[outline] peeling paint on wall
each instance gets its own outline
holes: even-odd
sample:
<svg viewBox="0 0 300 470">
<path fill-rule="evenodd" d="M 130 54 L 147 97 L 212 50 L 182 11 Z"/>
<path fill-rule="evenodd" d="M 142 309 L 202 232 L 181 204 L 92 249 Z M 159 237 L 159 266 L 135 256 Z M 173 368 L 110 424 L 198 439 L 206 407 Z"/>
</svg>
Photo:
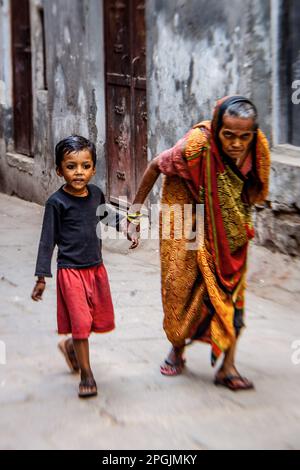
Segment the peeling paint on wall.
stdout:
<svg viewBox="0 0 300 470">
<path fill-rule="evenodd" d="M 31 162 L 33 170 L 26 177 L 23 171 L 18 174 L 18 165 L 10 166 L 6 153 L 14 150 L 13 143 L 11 75 L 12 62 L 10 48 L 10 15 L 9 0 L 3 0 L 0 5 L 0 40 L 0 48 L 5 50 L 5 54 L 0 54 L 0 150 L 2 159 L 0 159 L 0 170 L 5 177 L 1 178 L 0 189 L 9 193 L 13 192 L 23 198 L 43 203 L 47 198 L 61 183 L 55 172 L 54 157 L 54 148 L 58 140 L 73 133 L 81 134 L 93 140 L 96 144 L 98 156 L 96 181 L 105 191 L 106 183 L 106 168 L 104 147 L 105 139 L 104 53 L 103 49 L 102 12 L 102 2 L 98 0 L 53 0 L 46 2 L 39 0 L 30 0 L 31 6 L 32 41 L 34 157 Z M 43 32 L 40 11 L 40 7 L 44 7 L 44 18 L 46 45 L 46 67 L 48 90 L 45 89 L 44 76 L 44 62 L 42 36 Z"/>
<path fill-rule="evenodd" d="M 0 105 L 5 106 L 6 106 L 6 96 L 5 89 L 6 91 L 5 82 L 3 80 L 0 80 Z"/>
<path fill-rule="evenodd" d="M 192 125 L 203 119 L 210 119 L 216 100 L 224 95 L 240 93 L 252 98 L 257 105 L 263 130 L 269 135 L 271 123 L 270 116 L 272 91 L 271 86 L 270 29 L 270 8 L 266 0 L 246 0 L 242 3 L 238 0 L 213 0 L 209 2 L 202 0 L 154 0 L 147 3 L 147 24 L 148 34 L 147 39 L 148 97 L 148 135 L 149 149 L 148 156 L 150 160 L 161 151 L 174 145 Z M 159 183 L 153 191 L 152 200 L 157 201 L 160 188 Z"/>
<path fill-rule="evenodd" d="M 147 15 L 148 19 L 148 29 L 152 30 L 148 37 L 149 103 L 150 108 L 149 131 L 151 157 L 171 145 L 187 131 L 191 125 L 204 118 L 210 119 L 216 99 L 228 94 L 242 93 L 254 99 L 257 103 L 265 130 L 270 133 L 271 76 L 269 24 L 265 0 L 239 2 L 230 0 L 205 2 L 200 0 L 191 0 L 187 2 L 180 0 L 155 1 L 148 3 Z"/>
</svg>

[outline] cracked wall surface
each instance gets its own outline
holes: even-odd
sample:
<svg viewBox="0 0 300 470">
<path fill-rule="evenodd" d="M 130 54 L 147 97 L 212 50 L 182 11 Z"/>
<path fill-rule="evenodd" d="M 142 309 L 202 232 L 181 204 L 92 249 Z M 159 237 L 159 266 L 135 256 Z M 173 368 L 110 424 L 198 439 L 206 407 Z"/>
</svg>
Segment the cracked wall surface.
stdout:
<svg viewBox="0 0 300 470">
<path fill-rule="evenodd" d="M 244 2 L 237 0 L 212 1 L 196 0 L 154 0 L 147 3 L 147 26 L 149 31 L 147 52 L 148 78 L 149 127 L 148 131 L 150 159 L 165 149 L 173 145 L 194 124 L 204 119 L 210 119 L 216 100 L 226 95 L 239 93 L 250 97 L 257 105 L 263 130 L 270 136 L 271 132 L 271 101 L 270 16 L 269 2 L 262 0 L 248 0 Z M 153 196 L 157 197 L 159 186 Z"/>
<path fill-rule="evenodd" d="M 97 163 L 97 174 L 94 181 L 106 192 L 105 130 L 104 58 L 102 2 L 97 0 L 54 0 L 48 1 L 30 0 L 32 59 L 33 109 L 33 157 L 14 154 L 13 129 L 12 84 L 10 17 L 9 0 L 2 0 L 0 7 L 0 35 L 1 39 L 0 76 L 0 190 L 9 194 L 14 194 L 25 199 L 43 204 L 47 198 L 63 181 L 56 175 L 54 151 L 55 145 L 59 140 L 73 133 L 81 134 L 93 140 L 96 145 L 98 158 Z M 44 6 L 44 15 L 46 50 L 46 64 L 47 88 L 44 82 L 44 63 L 41 19 L 39 9 Z"/>
<path fill-rule="evenodd" d="M 260 125 L 270 141 L 273 134 L 272 91 L 276 77 L 272 76 L 272 41 L 271 6 L 275 3 L 264 0 L 210 0 L 146 0 L 148 140 L 148 160 L 154 158 L 157 154 L 175 144 L 193 124 L 203 119 L 210 119 L 216 100 L 224 95 L 240 93 L 250 97 L 258 107 Z M 14 155 L 10 18 L 9 0 L 1 0 L 0 7 L 0 190 L 41 204 L 62 182 L 55 173 L 54 158 L 54 145 L 62 138 L 73 133 L 83 134 L 95 141 L 98 155 L 96 182 L 106 193 L 107 180 L 105 142 L 105 94 L 104 71 L 103 9 L 101 0 L 31 0 L 31 18 L 33 101 L 34 158 Z M 283 150 L 280 157 L 272 162 L 270 193 L 266 206 L 256 208 L 255 219 L 257 233 L 256 242 L 290 254 L 300 254 L 299 230 L 299 191 L 300 173 L 297 159 L 287 160 Z M 44 10 L 46 45 L 46 88 L 43 71 L 42 27 L 38 11 L 43 4 Z M 150 196 L 151 202 L 158 203 L 162 183 L 160 179 Z"/>
<path fill-rule="evenodd" d="M 174 145 L 178 139 L 182 137 L 192 125 L 204 119 L 211 119 L 215 101 L 220 97 L 231 94 L 242 94 L 252 99 L 258 108 L 260 126 L 267 136 L 272 146 L 272 92 L 275 78 L 272 74 L 272 65 L 271 2 L 263 0 L 247 0 L 243 2 L 236 0 L 213 0 L 209 2 L 202 0 L 154 0 L 147 3 L 148 46 L 147 51 L 148 81 L 148 123 L 149 159 L 153 158 L 162 151 Z M 297 160 L 286 161 L 283 149 L 279 159 L 272 162 L 269 197 L 264 207 L 255 207 L 254 216 L 256 228 L 256 243 L 293 255 L 300 255 L 299 197 L 300 173 Z M 159 198 L 162 183 L 158 182 L 151 196 L 153 203 Z"/>
</svg>

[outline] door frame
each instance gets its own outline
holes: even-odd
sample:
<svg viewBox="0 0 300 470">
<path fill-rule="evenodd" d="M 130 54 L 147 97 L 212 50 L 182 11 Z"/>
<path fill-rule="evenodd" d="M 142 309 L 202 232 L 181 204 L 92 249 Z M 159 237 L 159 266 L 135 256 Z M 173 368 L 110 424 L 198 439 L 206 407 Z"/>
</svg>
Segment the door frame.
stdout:
<svg viewBox="0 0 300 470">
<path fill-rule="evenodd" d="M 138 183 L 137 178 L 137 161 L 138 155 L 135 154 L 136 130 L 136 125 L 135 106 L 136 102 L 135 97 L 135 89 L 144 89 L 145 93 L 146 107 L 147 105 L 146 70 L 145 73 L 145 77 L 134 77 L 136 60 L 134 56 L 134 40 L 133 27 L 129 27 L 129 53 L 130 64 L 128 80 L 128 86 L 130 89 L 130 108 L 129 112 L 130 116 L 130 147 L 131 169 L 133 182 L 131 182 L 132 194 L 136 192 Z M 107 195 L 108 199 L 112 204 L 119 205 L 121 208 L 128 209 L 132 201 L 126 202 L 118 197 L 121 195 L 115 195 L 111 193 L 111 166 L 109 162 L 108 147 L 109 114 L 108 111 L 109 107 L 108 98 L 109 95 L 108 90 L 109 85 L 108 76 L 107 52 L 109 43 L 107 21 L 106 23 L 109 0 L 103 0 L 103 12 L 104 34 L 104 68 L 105 90 L 105 110 L 106 132 L 105 148 L 107 179 Z M 124 2 L 128 2 L 129 10 L 129 25 L 133 16 L 133 5 L 135 0 L 123 0 Z M 145 35 L 146 33 L 146 23 L 145 25 Z M 147 162 L 147 153 L 146 155 L 146 164 Z M 146 42 L 145 44 L 145 51 L 146 49 Z M 146 131 L 146 138 L 147 136 L 147 129 Z"/>
</svg>

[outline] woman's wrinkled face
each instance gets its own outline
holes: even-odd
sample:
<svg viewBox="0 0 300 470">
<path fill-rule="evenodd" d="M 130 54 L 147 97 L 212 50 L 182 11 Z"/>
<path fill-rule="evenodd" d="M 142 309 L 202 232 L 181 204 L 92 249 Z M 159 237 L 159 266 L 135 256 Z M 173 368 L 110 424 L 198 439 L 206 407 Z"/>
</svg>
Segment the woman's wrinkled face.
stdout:
<svg viewBox="0 0 300 470">
<path fill-rule="evenodd" d="M 254 128 L 254 120 L 251 118 L 241 118 L 232 116 L 224 115 L 222 128 L 219 133 L 219 137 L 223 152 L 238 164 L 248 154 L 255 135 Z"/>
</svg>

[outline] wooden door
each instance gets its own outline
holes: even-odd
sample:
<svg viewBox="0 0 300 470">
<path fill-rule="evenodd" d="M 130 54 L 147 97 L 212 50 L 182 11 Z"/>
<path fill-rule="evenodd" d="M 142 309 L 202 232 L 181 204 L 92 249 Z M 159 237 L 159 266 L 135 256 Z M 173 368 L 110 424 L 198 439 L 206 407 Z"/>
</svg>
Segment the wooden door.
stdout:
<svg viewBox="0 0 300 470">
<path fill-rule="evenodd" d="M 105 44 L 106 66 L 106 102 L 107 146 L 106 150 L 108 166 L 108 191 L 111 202 L 117 202 L 119 197 L 127 197 L 128 201 L 132 200 L 147 163 L 147 117 L 146 94 L 146 51 L 145 28 L 145 0 L 104 0 Z"/>
<path fill-rule="evenodd" d="M 13 94 L 14 102 L 13 106 L 14 110 L 13 114 L 14 118 L 14 131 L 15 151 L 27 155 L 32 155 L 32 82 L 31 59 L 30 17 L 30 5 L 29 0 L 11 0 L 12 39 L 13 69 Z"/>
</svg>

